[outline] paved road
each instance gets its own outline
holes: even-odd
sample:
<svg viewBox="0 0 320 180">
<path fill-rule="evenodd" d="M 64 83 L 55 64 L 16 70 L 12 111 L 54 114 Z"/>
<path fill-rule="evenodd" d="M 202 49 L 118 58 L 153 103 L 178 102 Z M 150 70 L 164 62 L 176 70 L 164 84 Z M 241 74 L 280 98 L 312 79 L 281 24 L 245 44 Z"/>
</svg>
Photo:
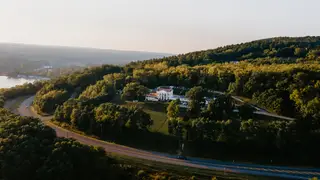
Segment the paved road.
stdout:
<svg viewBox="0 0 320 180">
<path fill-rule="evenodd" d="M 228 172 L 238 173 L 245 174 L 266 176 L 273 177 L 278 177 L 292 179 L 308 179 L 311 177 L 320 177 L 320 169 L 302 168 L 296 168 L 273 166 L 254 165 L 248 164 L 231 163 L 212 160 L 208 160 L 193 158 L 188 158 L 188 160 L 180 160 L 175 158 L 175 156 L 162 153 L 152 152 L 136 149 L 120 145 L 109 143 L 75 133 L 59 127 L 53 124 L 48 120 L 53 117 L 43 117 L 36 114 L 31 111 L 29 107 L 32 103 L 34 96 L 24 100 L 18 109 L 19 114 L 23 116 L 31 116 L 36 117 L 40 119 L 47 125 L 54 129 L 59 137 L 73 138 L 84 144 L 103 147 L 107 152 L 139 158 L 149 160 L 171 164 L 179 165 L 198 168 Z"/>
<path fill-rule="evenodd" d="M 254 105 L 250 104 L 254 109 L 255 109 L 257 110 L 253 113 L 257 114 L 273 117 L 282 119 L 291 120 L 295 120 L 294 118 L 283 116 L 272 113 L 269 112 L 265 110 Z M 244 102 L 243 100 L 235 96 L 231 96 L 233 99 L 242 103 Z M 210 91 L 217 94 L 225 94 L 224 92 L 216 91 Z"/>
</svg>

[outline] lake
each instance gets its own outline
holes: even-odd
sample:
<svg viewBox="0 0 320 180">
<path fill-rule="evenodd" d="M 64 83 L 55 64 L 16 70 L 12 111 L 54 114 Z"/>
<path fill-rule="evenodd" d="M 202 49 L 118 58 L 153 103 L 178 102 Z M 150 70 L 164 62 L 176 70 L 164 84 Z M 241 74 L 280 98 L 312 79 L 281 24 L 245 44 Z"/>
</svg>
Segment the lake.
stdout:
<svg viewBox="0 0 320 180">
<path fill-rule="evenodd" d="M 27 78 L 12 78 L 5 76 L 0 76 L 0 88 L 8 88 L 13 87 L 17 85 L 21 85 L 25 83 L 31 83 L 37 80 L 46 79 L 46 78 L 37 77 Z"/>
</svg>

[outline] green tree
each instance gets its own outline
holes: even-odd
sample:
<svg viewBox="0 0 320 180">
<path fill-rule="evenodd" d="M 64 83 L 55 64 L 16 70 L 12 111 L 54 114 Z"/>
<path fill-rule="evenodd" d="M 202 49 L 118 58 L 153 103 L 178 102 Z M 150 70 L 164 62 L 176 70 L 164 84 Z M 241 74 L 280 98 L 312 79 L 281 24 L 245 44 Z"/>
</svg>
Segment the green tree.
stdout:
<svg viewBox="0 0 320 180">
<path fill-rule="evenodd" d="M 127 123 L 127 127 L 135 129 L 146 130 L 153 124 L 153 121 L 148 113 L 144 112 L 142 109 L 135 106 L 133 107 L 131 107 L 128 109 L 129 119 Z"/>
<path fill-rule="evenodd" d="M 49 114 L 54 113 L 54 112 L 58 105 L 60 105 L 69 98 L 69 94 L 67 91 L 63 90 L 53 90 L 41 96 L 37 96 L 37 97 L 33 103 L 36 110 L 42 113 L 47 113 Z"/>
<path fill-rule="evenodd" d="M 167 109 L 167 115 L 168 119 L 173 118 L 177 118 L 179 116 L 180 110 L 179 106 L 180 102 L 179 98 L 178 100 L 171 101 L 168 106 Z"/>
<path fill-rule="evenodd" d="M 203 88 L 199 86 L 191 88 L 187 93 L 186 91 L 186 97 L 189 98 L 190 102 L 188 104 L 188 108 L 189 116 L 192 118 L 198 117 L 200 115 L 201 109 L 201 108 L 204 104 L 204 102 L 205 92 Z"/>
<path fill-rule="evenodd" d="M 184 124 L 185 124 L 182 119 L 178 118 L 170 118 L 172 119 L 168 120 L 168 130 L 170 134 L 174 135 L 180 139 L 182 140 L 183 139 L 184 129 Z"/>
<path fill-rule="evenodd" d="M 249 120 L 245 120 L 241 121 L 240 130 L 243 134 L 243 137 L 247 140 L 254 140 L 258 141 L 262 139 L 258 135 L 264 132 L 263 131 L 261 127 L 261 123 L 257 121 L 251 120 L 253 119 L 247 119 Z"/>
<path fill-rule="evenodd" d="M 95 108 L 94 112 L 96 121 L 101 127 L 101 135 L 104 135 L 106 129 L 109 133 L 113 132 L 115 133 L 119 133 L 128 120 L 128 112 L 126 108 L 116 105 L 109 103 L 104 103 Z"/>
<path fill-rule="evenodd" d="M 1 109 L 4 105 L 4 97 L 0 95 L 0 107 Z"/>
<path fill-rule="evenodd" d="M 78 107 L 73 109 L 71 114 L 70 117 L 71 121 L 71 125 L 81 130 L 85 131 L 90 129 L 90 123 L 92 120 L 93 115 L 92 112 L 91 108 L 90 108 L 87 106 Z"/>
<path fill-rule="evenodd" d="M 131 100 L 137 100 L 141 101 L 144 100 L 145 96 L 148 93 L 149 89 L 137 83 L 129 83 L 124 87 L 122 95 L 122 99 L 133 101 Z"/>
<path fill-rule="evenodd" d="M 191 88 L 187 93 L 186 91 L 186 97 L 190 99 L 191 101 L 195 101 L 199 103 L 204 103 L 205 91 L 201 86 L 199 86 Z"/>
<path fill-rule="evenodd" d="M 207 109 L 203 112 L 203 116 L 210 119 L 211 120 L 225 120 L 233 117 L 233 113 L 234 105 L 232 99 L 230 95 L 220 95 L 216 97 L 215 98 L 215 99 L 210 101 L 208 104 Z"/>
<path fill-rule="evenodd" d="M 307 53 L 307 50 L 304 48 L 295 48 L 294 55 L 297 57 L 305 57 Z"/>
<path fill-rule="evenodd" d="M 252 119 L 254 114 L 253 114 L 255 110 L 250 104 L 245 103 L 245 104 L 242 105 L 238 107 L 239 112 L 239 116 L 241 120 L 245 120 Z"/>
<path fill-rule="evenodd" d="M 204 111 L 203 116 L 210 119 L 211 120 L 219 120 L 223 119 L 223 108 L 220 104 L 220 101 L 217 99 L 213 100 L 211 100 L 208 104 L 206 111 Z"/>
<path fill-rule="evenodd" d="M 92 99 L 101 100 L 101 103 L 109 101 L 115 96 L 116 92 L 116 90 L 112 81 L 100 80 L 102 81 L 97 81 L 96 84 L 88 86 L 84 91 L 80 94 L 79 99 L 86 100 Z"/>
</svg>

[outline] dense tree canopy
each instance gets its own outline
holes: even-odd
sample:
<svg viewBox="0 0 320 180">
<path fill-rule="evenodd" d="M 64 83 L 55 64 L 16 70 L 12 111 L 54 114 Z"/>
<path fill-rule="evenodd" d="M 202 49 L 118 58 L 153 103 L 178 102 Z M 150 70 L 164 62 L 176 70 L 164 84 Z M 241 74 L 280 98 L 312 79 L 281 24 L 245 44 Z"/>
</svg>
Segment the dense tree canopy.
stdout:
<svg viewBox="0 0 320 180">
<path fill-rule="evenodd" d="M 5 100 L 7 100 L 15 98 L 21 96 L 32 95 L 34 94 L 43 87 L 46 83 L 45 81 L 37 81 L 33 83 L 26 83 L 22 85 L 18 85 L 14 87 L 10 88 L 6 88 L 0 89 L 0 103 L 0 107 L 2 107 L 1 105 L 3 105 Z"/>
<path fill-rule="evenodd" d="M 177 118 L 179 115 L 180 110 L 179 103 L 180 105 L 180 101 L 179 99 L 177 100 L 171 101 L 168 106 L 167 109 L 167 116 L 169 119 L 172 118 Z"/>
<path fill-rule="evenodd" d="M 191 88 L 187 93 L 186 91 L 186 97 L 189 98 L 190 102 L 189 101 L 188 106 L 189 116 L 192 117 L 198 117 L 200 115 L 201 109 L 201 108 L 204 104 L 204 102 L 205 92 L 203 88 L 199 86 Z"/>
<path fill-rule="evenodd" d="M 133 101 L 131 100 L 137 100 L 141 101 L 145 99 L 145 95 L 147 94 L 149 90 L 145 87 L 144 86 L 134 82 L 130 83 L 128 83 L 124 88 L 122 94 L 122 99 Z"/>
<path fill-rule="evenodd" d="M 106 101 L 112 99 L 112 98 L 116 93 L 112 83 L 109 83 L 103 80 L 99 81 L 96 84 L 88 86 L 80 95 L 80 99 L 105 99 Z"/>
<path fill-rule="evenodd" d="M 151 126 L 153 122 L 149 114 L 145 113 L 142 109 L 134 106 L 128 108 L 117 105 L 110 103 L 103 103 L 95 107 L 92 103 L 88 102 L 82 100 L 70 99 L 56 109 L 54 116 L 54 119 L 59 122 L 63 122 L 71 125 L 77 129 L 92 133 L 96 135 L 101 137 L 120 134 L 124 128 L 129 128 L 133 130 L 147 130 Z"/>
<path fill-rule="evenodd" d="M 317 65 L 312 63 L 318 61 L 320 41 L 319 37 L 302 37 L 298 38 L 280 37 L 227 46 L 211 50 L 201 51 L 180 55 L 146 61 L 134 62 L 122 68 L 108 65 L 85 70 L 68 76 L 64 76 L 52 81 L 48 87 L 43 87 L 36 97 L 42 96 L 50 91 L 63 89 L 68 91 L 73 91 L 76 87 L 83 90 L 89 85 L 93 84 L 105 76 L 105 82 L 100 82 L 83 93 L 82 97 L 95 97 L 104 94 L 110 90 L 111 86 L 117 90 L 123 88 L 126 83 L 137 81 L 142 85 L 152 88 L 161 85 L 172 85 L 189 87 L 198 86 L 223 91 L 227 90 L 238 95 L 243 95 L 251 98 L 255 97 L 257 102 L 278 113 L 285 114 L 293 110 L 286 110 L 286 106 L 295 109 L 294 105 L 292 101 L 289 97 L 293 87 L 288 88 L 289 84 L 299 82 L 291 82 L 303 76 L 299 75 L 292 79 L 287 77 L 288 74 L 297 73 L 300 71 L 310 71 L 305 73 L 309 74 Z M 269 99 L 276 103 L 263 103 L 265 98 L 270 96 L 259 95 L 270 89 L 276 92 Z M 294 64 L 287 67 L 275 64 L 292 63 L 297 63 L 302 62 L 311 64 Z M 212 64 L 212 62 L 232 62 L 229 64 Z M 44 106 L 43 100 L 39 98 L 37 102 Z M 248 63 L 233 63 L 233 62 L 243 60 Z M 108 75 L 106 74 L 121 72 L 125 74 L 120 74 Z M 279 83 L 271 83 L 276 80 Z M 307 77 L 306 81 L 312 80 Z M 265 66 L 260 67 L 261 64 L 265 64 Z M 308 70 L 309 65 L 312 70 Z"/>
<path fill-rule="evenodd" d="M 4 109 L 0 109 L 0 139 L 0 170 L 1 168 L 0 179 L 17 180 L 22 178 L 25 179 L 49 179 L 53 180 L 58 179 L 108 179 L 119 178 L 120 169 L 114 167 L 114 161 L 105 156 L 105 153 L 102 149 L 83 145 L 71 139 L 57 138 L 53 130 L 43 124 L 37 119 L 26 117 L 20 117 L 12 114 Z"/>
<path fill-rule="evenodd" d="M 114 96 L 121 93 L 124 100 L 137 100 L 142 101 L 149 88 L 160 86 L 175 86 L 187 89 L 192 88 L 186 94 L 190 101 L 188 114 L 182 117 L 177 116 L 176 104 L 172 103 L 168 109 L 168 128 L 171 134 L 183 137 L 193 143 L 192 147 L 204 147 L 219 146 L 222 152 L 232 149 L 239 148 L 239 154 L 246 152 L 259 156 L 268 150 L 268 157 L 282 157 L 286 160 L 298 155 L 298 161 L 316 164 L 316 159 L 311 158 L 320 147 L 314 147 L 314 151 L 305 149 L 319 140 L 320 118 L 320 67 L 319 63 L 320 37 L 306 37 L 296 38 L 280 37 L 227 46 L 211 50 L 201 51 L 146 61 L 133 62 L 123 67 L 105 66 L 93 69 L 87 69 L 81 72 L 53 80 L 38 91 L 34 104 L 38 111 L 51 112 L 56 108 L 55 116 L 58 121 L 67 123 L 81 130 L 89 132 L 99 136 L 105 136 L 114 130 L 113 134 L 119 134 L 124 129 L 146 129 L 151 123 L 150 117 L 140 110 L 110 104 Z M 265 122 L 257 121 L 253 113 L 254 109 L 249 105 L 239 105 L 234 103 L 230 95 L 237 95 L 249 99 L 254 103 L 268 111 L 295 118 L 293 121 L 269 119 Z M 228 93 L 229 95 L 221 95 L 204 106 L 205 92 L 214 92 L 219 91 Z M 299 154 L 308 154 L 304 160 Z M 203 148 L 194 151 L 201 154 Z M 72 96 L 77 99 L 67 100 Z M 214 152 L 208 150 L 209 156 Z"/>
<path fill-rule="evenodd" d="M 83 180 L 87 179 L 98 180 L 136 180 L 141 179 L 152 180 L 155 176 L 162 179 L 189 179 L 188 175 L 181 176 L 173 174 L 151 170 L 141 170 L 134 165 L 121 162 L 107 156 L 102 148 L 84 145 L 72 139 L 58 138 L 52 128 L 46 126 L 37 119 L 28 117 L 22 117 L 15 115 L 5 109 L 0 108 L 0 160 L 0 179 L 13 180 L 18 180 L 22 179 L 31 180 L 41 180 L 45 179 L 52 180 Z"/>
<path fill-rule="evenodd" d="M 282 37 L 259 40 L 250 42 L 233 45 L 224 46 L 219 48 L 193 52 L 179 55 L 144 61 L 133 62 L 129 64 L 129 67 L 133 67 L 137 69 L 146 64 L 162 63 L 165 62 L 169 66 L 177 66 L 185 64 L 192 66 L 215 63 L 240 61 L 245 60 L 254 61 L 258 59 L 257 63 L 290 63 L 298 61 L 309 61 L 318 60 L 320 49 L 319 51 L 320 41 L 320 37 L 309 37 Z"/>
<path fill-rule="evenodd" d="M 43 87 L 37 93 L 35 98 L 34 105 L 36 110 L 42 113 L 50 113 L 54 112 L 56 107 L 71 97 L 71 95 L 74 95 L 83 90 L 88 86 L 96 83 L 97 81 L 102 80 L 104 75 L 111 73 L 116 73 L 121 72 L 121 68 L 117 66 L 108 65 L 104 65 L 99 67 L 88 68 L 82 71 L 77 72 L 69 75 L 63 76 L 57 78 L 52 80 Z M 109 90 L 106 86 L 106 89 L 98 89 L 100 92 L 92 92 L 95 88 L 99 88 L 105 83 L 100 81 L 101 85 L 97 87 L 89 87 L 87 91 L 83 95 L 82 97 L 96 97 L 102 95 L 109 94 Z M 57 92 L 62 92 L 69 95 L 62 96 Z M 49 103 L 46 101 L 52 101 Z M 50 104 L 50 106 L 46 105 Z"/>
<path fill-rule="evenodd" d="M 4 106 L 5 100 L 3 95 L 0 95 L 0 108 L 2 108 Z"/>
</svg>

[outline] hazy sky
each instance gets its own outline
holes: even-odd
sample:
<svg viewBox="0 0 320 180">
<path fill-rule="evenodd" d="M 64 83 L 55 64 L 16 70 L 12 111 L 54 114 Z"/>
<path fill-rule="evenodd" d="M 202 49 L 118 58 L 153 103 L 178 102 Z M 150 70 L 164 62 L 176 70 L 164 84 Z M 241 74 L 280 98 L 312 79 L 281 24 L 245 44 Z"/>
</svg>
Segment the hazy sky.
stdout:
<svg viewBox="0 0 320 180">
<path fill-rule="evenodd" d="M 182 53 L 197 50 L 213 48 L 218 46 L 254 40 L 262 38 L 278 36 L 293 36 L 320 35 L 320 17 L 319 10 L 320 0 L 0 0 L 0 42 L 12 42 L 36 44 L 93 47 L 111 49 L 137 50 L 161 52 Z"/>
</svg>

